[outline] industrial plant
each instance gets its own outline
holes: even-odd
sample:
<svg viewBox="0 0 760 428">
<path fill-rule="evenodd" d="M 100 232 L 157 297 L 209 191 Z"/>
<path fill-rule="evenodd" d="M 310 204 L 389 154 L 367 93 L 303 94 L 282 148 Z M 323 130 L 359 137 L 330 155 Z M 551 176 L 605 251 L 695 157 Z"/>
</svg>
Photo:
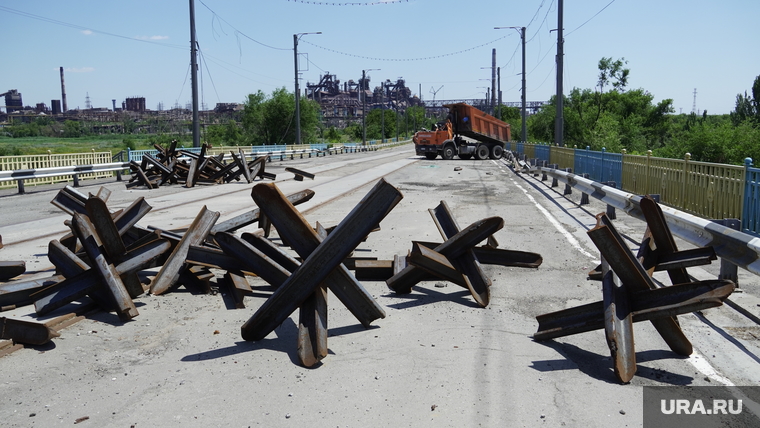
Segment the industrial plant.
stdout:
<svg viewBox="0 0 760 428">
<path fill-rule="evenodd" d="M 403 78 L 398 78 L 395 82 L 388 79 L 373 88 L 370 85 L 370 78 L 366 76 L 341 82 L 336 75 L 326 72 L 316 84 L 308 82 L 302 96 L 319 104 L 323 124 L 330 127 L 343 128 L 352 124 L 360 123 L 363 117 L 372 109 L 386 109 L 401 112 L 412 106 L 423 106 L 429 117 L 441 117 L 444 104 L 465 102 L 491 114 L 494 108 L 489 99 L 441 100 L 424 101 L 409 88 Z M 64 71 L 60 66 L 60 80 L 61 88 L 60 99 L 51 99 L 49 105 L 44 102 L 37 102 L 34 106 L 24 105 L 21 92 L 17 89 L 10 89 L 0 95 L 4 100 L 5 111 L 0 110 L 0 125 L 6 123 L 29 123 L 41 116 L 48 116 L 57 121 L 73 120 L 94 123 L 93 129 L 102 132 L 124 132 L 121 124 L 126 119 L 137 121 L 153 117 L 179 121 L 192 121 L 191 105 L 182 107 L 178 103 L 168 109 L 163 109 L 163 103 L 159 103 L 156 110 L 148 109 L 145 97 L 131 95 L 120 102 L 113 98 L 111 107 L 92 107 L 87 95 L 84 109 L 68 107 Z M 202 108 L 201 120 L 208 124 L 236 117 L 237 112 L 243 109 L 243 105 L 238 103 L 217 103 L 213 109 Z M 531 103 L 529 109 L 536 111 L 542 103 Z M 516 107 L 519 103 L 501 103 Z M 418 94 L 423 93 L 420 85 Z"/>
</svg>

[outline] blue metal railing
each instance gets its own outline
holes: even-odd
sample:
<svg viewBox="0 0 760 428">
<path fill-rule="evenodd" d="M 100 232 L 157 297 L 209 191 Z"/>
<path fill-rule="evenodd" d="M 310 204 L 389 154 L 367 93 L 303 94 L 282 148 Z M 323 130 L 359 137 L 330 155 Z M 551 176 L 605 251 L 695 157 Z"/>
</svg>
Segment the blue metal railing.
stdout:
<svg viewBox="0 0 760 428">
<path fill-rule="evenodd" d="M 550 156 L 551 146 L 545 145 L 538 145 L 534 147 L 535 151 L 535 157 L 540 160 L 549 162 L 550 160 Z"/>
<path fill-rule="evenodd" d="M 615 181 L 618 186 L 621 186 L 622 178 L 622 166 L 623 154 L 609 153 L 603 148 L 601 152 L 591 151 L 588 146 L 585 150 L 581 149 L 575 149 L 574 160 L 574 173 L 579 174 L 588 173 L 590 179 L 601 182 Z"/>
<path fill-rule="evenodd" d="M 741 228 L 743 232 L 750 233 L 757 235 L 760 234 L 760 168 L 752 168 L 752 158 L 745 158 L 745 187 L 742 211 Z"/>
<path fill-rule="evenodd" d="M 625 188 L 623 181 L 623 154 L 615 153 L 609 153 L 604 149 L 600 151 L 592 151 L 587 145 L 586 149 L 574 149 L 573 156 L 573 173 L 580 175 L 585 173 L 589 174 L 589 179 L 600 182 L 607 182 L 614 181 L 618 188 Z M 752 159 L 748 157 L 745 161 L 745 183 L 741 214 L 741 231 L 760 237 L 760 168 L 752 168 Z M 535 157 L 541 160 L 549 160 L 553 146 L 533 145 Z M 515 143 L 510 143 L 511 148 L 516 145 L 518 153 L 525 154 L 525 145 L 522 141 Z"/>
</svg>

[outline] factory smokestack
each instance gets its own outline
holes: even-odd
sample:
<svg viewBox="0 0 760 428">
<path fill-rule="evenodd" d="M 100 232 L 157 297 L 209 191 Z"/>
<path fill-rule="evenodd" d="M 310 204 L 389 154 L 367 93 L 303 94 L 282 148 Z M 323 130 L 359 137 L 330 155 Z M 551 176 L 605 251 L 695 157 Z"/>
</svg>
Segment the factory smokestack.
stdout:
<svg viewBox="0 0 760 428">
<path fill-rule="evenodd" d="M 60 67 L 61 88 L 62 94 L 62 112 L 66 113 L 67 109 L 67 105 L 66 94 L 64 79 L 64 71 L 63 67 Z"/>
</svg>

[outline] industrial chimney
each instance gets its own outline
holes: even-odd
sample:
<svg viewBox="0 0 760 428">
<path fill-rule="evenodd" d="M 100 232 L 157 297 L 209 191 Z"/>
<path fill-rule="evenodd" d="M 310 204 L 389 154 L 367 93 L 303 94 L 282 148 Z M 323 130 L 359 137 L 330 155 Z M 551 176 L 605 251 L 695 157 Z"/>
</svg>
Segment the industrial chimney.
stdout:
<svg viewBox="0 0 760 428">
<path fill-rule="evenodd" d="M 62 94 L 62 111 L 64 114 L 67 110 L 67 106 L 66 95 L 64 79 L 64 71 L 63 67 L 60 67 L 61 88 Z"/>
</svg>

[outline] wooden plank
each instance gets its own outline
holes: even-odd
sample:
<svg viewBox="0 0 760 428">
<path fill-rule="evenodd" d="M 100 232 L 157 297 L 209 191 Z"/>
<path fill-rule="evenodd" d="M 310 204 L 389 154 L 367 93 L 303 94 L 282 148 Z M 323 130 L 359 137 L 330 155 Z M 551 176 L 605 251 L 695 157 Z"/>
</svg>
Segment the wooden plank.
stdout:
<svg viewBox="0 0 760 428">
<path fill-rule="evenodd" d="M 188 250 L 191 245 L 199 245 L 203 242 L 221 213 L 208 210 L 206 206 L 204 206 L 194 220 L 190 227 L 151 283 L 150 290 L 151 294 L 163 294 L 171 288 L 179 277 L 181 270 L 186 267 L 185 261 Z"/>
</svg>

